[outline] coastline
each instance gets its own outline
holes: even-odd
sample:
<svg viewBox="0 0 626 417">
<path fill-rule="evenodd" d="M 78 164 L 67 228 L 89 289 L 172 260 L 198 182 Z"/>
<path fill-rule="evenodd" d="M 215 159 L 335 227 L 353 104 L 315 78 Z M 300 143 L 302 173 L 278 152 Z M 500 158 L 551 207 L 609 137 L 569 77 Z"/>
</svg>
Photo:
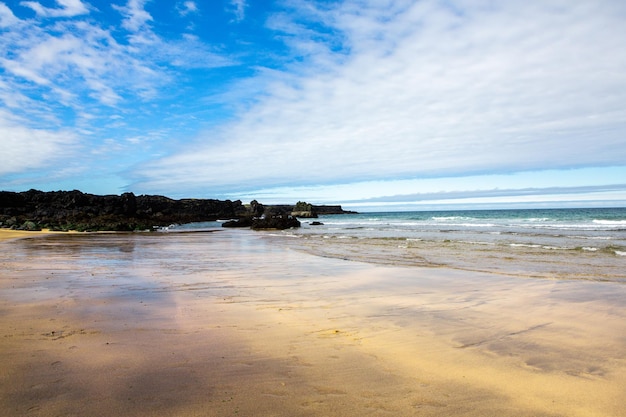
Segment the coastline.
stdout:
<svg viewBox="0 0 626 417">
<path fill-rule="evenodd" d="M 49 234 L 23 232 L 18 235 L 43 237 L 2 243 L 0 285 L 2 375 L 0 405 L 14 413 L 44 416 L 81 414 L 170 415 L 325 415 L 356 416 L 380 414 L 438 416 L 626 416 L 621 402 L 626 391 L 626 288 L 623 284 L 585 281 L 520 279 L 502 275 L 448 269 L 379 265 L 313 256 L 275 243 L 264 234 L 240 230 L 203 234 Z"/>
<path fill-rule="evenodd" d="M 276 236 L 276 243 L 281 244 L 288 238 L 287 246 L 318 256 L 384 265 L 429 268 L 447 268 L 466 271 L 470 273 L 493 273 L 517 277 L 521 279 L 549 279 L 602 281 L 626 283 L 626 256 L 615 255 L 612 251 L 561 250 L 545 248 L 485 245 L 468 242 L 427 242 L 423 241 L 413 242 L 407 239 L 371 238 L 327 238 L 322 236 L 290 237 Z"/>
<path fill-rule="evenodd" d="M 48 234 L 55 233 L 48 230 L 34 231 L 26 231 L 0 228 L 0 242 L 9 240 L 47 235 Z"/>
<path fill-rule="evenodd" d="M 0 243 L 7 241 L 28 238 L 41 237 L 49 235 L 65 235 L 74 234 L 97 233 L 101 234 L 112 233 L 122 233 L 120 232 L 80 232 L 71 230 L 69 231 L 53 231 L 45 228 L 37 231 L 17 230 L 12 229 L 0 228 Z"/>
</svg>

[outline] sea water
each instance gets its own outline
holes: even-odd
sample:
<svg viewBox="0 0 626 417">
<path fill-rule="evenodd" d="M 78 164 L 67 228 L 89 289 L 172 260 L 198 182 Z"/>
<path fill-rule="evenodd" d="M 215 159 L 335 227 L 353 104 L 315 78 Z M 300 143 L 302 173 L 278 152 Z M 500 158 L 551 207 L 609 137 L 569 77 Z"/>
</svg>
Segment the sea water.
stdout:
<svg viewBox="0 0 626 417">
<path fill-rule="evenodd" d="M 486 245 L 497 244 L 515 246 L 547 247 L 557 249 L 579 249 L 593 251 L 609 248 L 618 256 L 626 256 L 626 208 L 596 208 L 592 209 L 539 209 L 503 210 L 384 212 L 322 216 L 318 220 L 322 225 L 313 226 L 308 219 L 301 219 L 304 226 L 300 229 L 293 229 L 287 233 L 302 235 L 322 235 L 326 237 L 345 238 L 392 238 L 429 241 L 454 241 Z"/>
<path fill-rule="evenodd" d="M 626 281 L 626 208 L 589 208 L 585 209 L 525 209 L 391 212 L 328 215 L 315 219 L 301 219 L 302 228 L 282 231 L 279 235 L 299 238 L 299 242 L 290 244 L 321 255 L 375 262 L 416 265 L 443 266 L 476 270 L 495 271 L 530 276 Z M 314 225 L 312 221 L 319 221 L 322 225 Z"/>
<path fill-rule="evenodd" d="M 377 263 L 412 266 L 445 267 L 532 277 L 626 282 L 626 208 L 597 208 L 575 209 L 560 209 L 455 210 L 444 211 L 372 212 L 354 214 L 324 215 L 316 219 L 300 219 L 303 227 L 281 231 L 260 231 L 255 235 L 273 240 L 278 244 L 322 256 Z M 219 221 L 175 226 L 169 231 L 221 230 Z"/>
</svg>

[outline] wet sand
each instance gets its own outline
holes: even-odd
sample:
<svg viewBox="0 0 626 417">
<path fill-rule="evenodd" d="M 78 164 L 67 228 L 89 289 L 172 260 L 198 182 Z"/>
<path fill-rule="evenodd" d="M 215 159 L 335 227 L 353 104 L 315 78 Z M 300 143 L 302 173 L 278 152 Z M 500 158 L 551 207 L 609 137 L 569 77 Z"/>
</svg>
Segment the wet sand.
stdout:
<svg viewBox="0 0 626 417">
<path fill-rule="evenodd" d="M 39 232 L 33 232 L 25 231 L 0 228 L 0 242 L 15 239 L 29 237 L 33 237 L 37 235 L 43 234 L 47 233 L 45 231 Z"/>
<path fill-rule="evenodd" d="M 8 415 L 49 416 L 215 416 L 230 415 L 253 416 L 415 416 L 626 416 L 626 286 L 622 283 L 524 278 L 460 270 L 379 265 L 313 256 L 276 244 L 262 234 L 240 229 L 202 234 L 66 234 L 44 235 L 0 243 L 0 406 Z"/>
</svg>

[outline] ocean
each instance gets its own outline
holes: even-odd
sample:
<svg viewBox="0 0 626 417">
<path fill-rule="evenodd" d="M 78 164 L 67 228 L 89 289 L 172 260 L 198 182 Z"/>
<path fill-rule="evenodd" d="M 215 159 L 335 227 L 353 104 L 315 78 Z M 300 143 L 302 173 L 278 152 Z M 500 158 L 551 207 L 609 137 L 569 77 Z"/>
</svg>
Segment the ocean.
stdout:
<svg viewBox="0 0 626 417">
<path fill-rule="evenodd" d="M 300 219 L 303 227 L 281 231 L 256 232 L 261 236 L 293 249 L 328 257 L 372 263 L 411 266 L 439 267 L 501 273 L 530 278 L 579 279 L 602 281 L 626 282 L 626 208 L 597 208 L 575 209 L 558 209 L 459 210 L 364 213 L 320 216 L 316 219 Z M 189 224 L 173 227 L 169 231 L 188 231 L 220 228 L 219 222 Z"/>
<path fill-rule="evenodd" d="M 324 224 L 311 227 L 309 219 L 302 219 L 303 226 L 302 230 L 292 230 L 291 233 L 301 235 L 322 235 L 327 238 L 392 238 L 429 241 L 456 241 L 468 243 L 489 245 L 494 244 L 515 246 L 515 245 L 567 250 L 579 249 L 593 251 L 604 249 L 612 250 L 616 255 L 626 256 L 626 208 L 601 209 L 542 209 L 506 210 L 446 211 L 398 212 L 369 213 L 325 216 L 317 220 Z"/>
<path fill-rule="evenodd" d="M 298 246 L 321 255 L 381 263 L 451 267 L 476 270 L 504 272 L 517 275 L 547 277 L 626 281 L 626 208 L 589 208 L 585 209 L 528 209 L 394 212 L 368 213 L 323 216 L 318 219 L 301 219 L 303 227 L 284 231 L 275 235 L 299 238 Z M 312 225 L 312 221 L 319 221 L 322 225 Z"/>
</svg>

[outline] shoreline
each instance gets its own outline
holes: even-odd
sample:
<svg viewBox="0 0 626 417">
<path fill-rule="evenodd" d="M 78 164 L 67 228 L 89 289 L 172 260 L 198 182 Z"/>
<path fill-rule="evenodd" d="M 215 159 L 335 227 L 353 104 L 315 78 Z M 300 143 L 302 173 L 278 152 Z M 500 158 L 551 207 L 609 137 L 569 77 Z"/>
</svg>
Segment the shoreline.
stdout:
<svg viewBox="0 0 626 417">
<path fill-rule="evenodd" d="M 398 267 L 324 258 L 277 245 L 256 232 L 240 230 L 201 234 L 79 234 L 52 234 L 2 245 L 0 285 L 0 347 L 4 370 L 0 375 L 0 404 L 12 413 L 42 416 L 122 414 L 129 415 L 273 415 L 296 416 L 325 415 L 352 416 L 388 414 L 403 416 L 499 415 L 504 416 L 626 416 L 622 404 L 626 383 L 626 288 L 618 283 L 559 280 L 525 280 L 499 275 L 438 268 Z"/>
<path fill-rule="evenodd" d="M 328 238 L 310 235 L 304 237 L 295 235 L 275 236 L 267 236 L 277 244 L 290 247 L 315 256 L 356 261 L 379 265 L 427 268 L 447 268 L 475 273 L 493 273 L 525 279 L 545 279 L 594 281 L 626 283 L 626 257 L 607 251 L 559 250 L 540 248 L 528 248 L 505 245 L 482 245 L 463 242 L 449 242 L 423 241 L 413 242 L 409 239 L 367 238 Z"/>
<path fill-rule="evenodd" d="M 29 231 L 0 228 L 0 242 L 16 239 L 27 238 L 32 237 L 43 236 L 55 233 L 71 233 L 69 232 L 53 232 L 49 230 L 45 229 L 38 231 Z"/>
<path fill-rule="evenodd" d="M 0 243 L 7 241 L 32 238 L 38 238 L 53 235 L 76 235 L 99 234 L 119 234 L 124 232 L 107 231 L 87 232 L 81 232 L 73 230 L 65 231 L 55 231 L 48 229 L 43 229 L 35 231 L 19 230 L 0 228 Z"/>
<path fill-rule="evenodd" d="M 48 229 L 44 229 L 37 231 L 33 231 L 19 230 L 0 228 L 0 244 L 4 241 L 45 236 L 50 235 L 60 235 L 77 234 L 81 235 L 96 234 L 131 234 L 136 233 L 140 234 L 153 233 L 167 233 L 171 234 L 173 233 L 182 234 L 184 233 L 189 234 L 196 233 L 200 234 L 205 233 L 218 232 L 222 229 L 208 230 L 182 230 L 163 232 L 135 232 L 113 231 L 105 231 L 81 232 L 72 230 L 68 231 L 52 231 Z"/>
</svg>

